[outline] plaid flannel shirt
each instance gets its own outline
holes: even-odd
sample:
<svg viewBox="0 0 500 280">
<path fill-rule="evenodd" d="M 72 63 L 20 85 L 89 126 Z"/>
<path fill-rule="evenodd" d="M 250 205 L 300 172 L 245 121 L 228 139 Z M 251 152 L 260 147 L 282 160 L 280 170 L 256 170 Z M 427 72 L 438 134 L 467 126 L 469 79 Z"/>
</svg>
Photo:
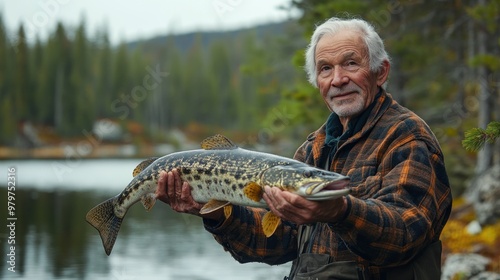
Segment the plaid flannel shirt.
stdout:
<svg viewBox="0 0 500 280">
<path fill-rule="evenodd" d="M 442 152 L 437 140 L 425 122 L 412 112 L 401 106 L 388 94 L 384 92 L 378 98 L 370 116 L 361 130 L 340 144 L 334 156 L 330 170 L 350 177 L 351 194 L 347 196 L 348 207 L 344 218 L 334 223 L 322 224 L 321 232 L 313 240 L 312 253 L 330 254 L 337 261 L 353 260 L 370 266 L 370 273 L 374 279 L 378 279 L 384 267 L 403 265 L 408 262 L 430 243 L 437 241 L 450 213 L 452 198 Z M 297 226 L 285 220 L 272 237 L 266 238 L 261 229 L 261 219 L 266 210 L 237 206 L 233 206 L 232 215 L 221 224 L 215 225 L 205 220 L 205 228 L 214 235 L 215 239 L 241 263 L 255 261 L 271 264 L 280 264 L 297 258 Z M 294 158 L 317 167 L 325 137 L 325 125 L 312 133 L 298 149 Z"/>
</svg>

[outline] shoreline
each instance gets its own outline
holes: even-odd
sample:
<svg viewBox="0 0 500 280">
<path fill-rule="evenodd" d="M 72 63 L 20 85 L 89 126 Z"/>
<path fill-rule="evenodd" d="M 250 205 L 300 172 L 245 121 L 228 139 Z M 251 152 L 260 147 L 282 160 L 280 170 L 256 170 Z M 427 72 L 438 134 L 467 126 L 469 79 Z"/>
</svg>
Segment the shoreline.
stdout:
<svg viewBox="0 0 500 280">
<path fill-rule="evenodd" d="M 0 160 L 45 159 L 66 159 L 71 158 L 94 159 L 125 158 L 145 158 L 155 156 L 159 156 L 171 153 L 178 150 L 175 146 L 168 144 L 146 145 L 120 144 L 101 144 L 96 146 L 76 144 L 65 144 L 28 148 L 0 146 Z"/>
</svg>

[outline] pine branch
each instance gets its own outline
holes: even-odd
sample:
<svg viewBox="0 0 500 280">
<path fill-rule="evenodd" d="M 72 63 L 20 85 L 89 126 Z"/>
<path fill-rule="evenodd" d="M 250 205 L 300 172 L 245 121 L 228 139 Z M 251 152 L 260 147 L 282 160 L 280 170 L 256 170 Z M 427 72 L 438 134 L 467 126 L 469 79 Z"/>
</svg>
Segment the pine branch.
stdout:
<svg viewBox="0 0 500 280">
<path fill-rule="evenodd" d="M 462 142 L 462 146 L 468 151 L 478 151 L 483 147 L 485 143 L 493 144 L 496 140 L 496 139 L 500 137 L 500 122 L 496 121 L 492 121 L 494 122 L 489 123 L 486 129 L 478 128 L 473 128 L 465 132 L 465 137 Z"/>
</svg>

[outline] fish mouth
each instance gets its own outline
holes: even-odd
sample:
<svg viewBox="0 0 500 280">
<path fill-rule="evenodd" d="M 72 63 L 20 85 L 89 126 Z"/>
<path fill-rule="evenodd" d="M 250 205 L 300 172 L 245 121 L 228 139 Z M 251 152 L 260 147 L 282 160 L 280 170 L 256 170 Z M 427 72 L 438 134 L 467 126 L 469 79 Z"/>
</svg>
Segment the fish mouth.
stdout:
<svg viewBox="0 0 500 280">
<path fill-rule="evenodd" d="M 344 196 L 350 193 L 351 189 L 345 187 L 349 184 L 349 179 L 350 178 L 346 177 L 341 179 L 333 181 L 321 182 L 312 182 L 301 186 L 303 196 L 309 200 L 321 201 L 322 200 L 329 200 Z"/>
</svg>

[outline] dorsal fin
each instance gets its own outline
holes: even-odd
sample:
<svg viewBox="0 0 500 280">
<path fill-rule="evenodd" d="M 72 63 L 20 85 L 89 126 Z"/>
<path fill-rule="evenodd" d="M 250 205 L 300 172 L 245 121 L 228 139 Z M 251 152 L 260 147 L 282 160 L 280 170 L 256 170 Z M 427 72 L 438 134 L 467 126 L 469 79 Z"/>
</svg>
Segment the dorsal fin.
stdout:
<svg viewBox="0 0 500 280">
<path fill-rule="evenodd" d="M 137 165 L 133 171 L 133 177 L 137 176 L 140 172 L 146 168 L 152 163 L 158 159 L 158 157 L 151 157 L 153 158 L 149 158 L 143 161 L 138 165 Z"/>
<path fill-rule="evenodd" d="M 224 136 L 219 134 L 216 134 L 216 135 L 209 137 L 205 139 L 201 142 L 201 147 L 206 150 L 217 150 L 232 149 L 236 149 L 237 147 L 233 142 Z"/>
</svg>

